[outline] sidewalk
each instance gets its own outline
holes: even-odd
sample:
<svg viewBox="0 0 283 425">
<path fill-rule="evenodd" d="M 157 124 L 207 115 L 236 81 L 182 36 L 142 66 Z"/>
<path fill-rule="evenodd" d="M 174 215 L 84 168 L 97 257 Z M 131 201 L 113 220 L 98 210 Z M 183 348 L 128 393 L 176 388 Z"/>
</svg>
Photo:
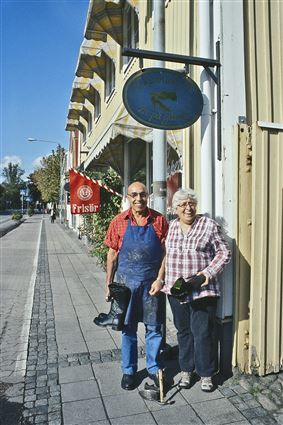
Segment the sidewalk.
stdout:
<svg viewBox="0 0 283 425">
<path fill-rule="evenodd" d="M 179 391 L 176 386 L 179 379 L 179 372 L 176 360 L 167 361 L 167 375 L 174 379 L 174 386 L 165 397 L 173 404 L 163 405 L 143 400 L 138 393 L 148 379 L 145 368 L 143 324 L 139 328 L 139 367 L 138 378 L 139 388 L 128 392 L 121 389 L 120 350 L 120 332 L 97 327 L 93 323 L 93 318 L 100 312 L 108 312 L 109 304 L 105 303 L 104 296 L 105 275 L 94 259 L 88 256 L 86 248 L 72 231 L 66 229 L 57 223 L 53 224 L 44 215 L 40 244 L 37 273 L 35 282 L 30 331 L 23 390 L 23 415 L 22 424 L 75 425 L 91 425 L 173 424 L 177 425 L 194 424 L 218 425 L 222 424 L 253 425 L 283 423 L 278 412 L 274 415 L 272 405 L 263 407 L 248 390 L 248 386 L 240 385 L 240 378 L 235 377 L 230 379 L 211 393 L 205 393 L 200 390 L 200 385 L 197 381 L 191 389 Z M 175 330 L 170 316 L 167 320 L 167 341 L 171 346 L 176 344 Z M 31 232 L 38 217 L 29 220 Z"/>
</svg>

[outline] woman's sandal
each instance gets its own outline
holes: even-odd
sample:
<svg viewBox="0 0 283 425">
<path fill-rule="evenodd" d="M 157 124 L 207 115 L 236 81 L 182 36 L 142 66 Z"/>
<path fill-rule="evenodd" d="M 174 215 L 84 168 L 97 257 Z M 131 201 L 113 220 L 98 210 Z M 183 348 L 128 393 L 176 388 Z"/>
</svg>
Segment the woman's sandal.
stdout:
<svg viewBox="0 0 283 425">
<path fill-rule="evenodd" d="M 202 377 L 201 380 L 201 390 L 205 392 L 210 392 L 212 391 L 214 387 L 211 377 Z"/>
</svg>

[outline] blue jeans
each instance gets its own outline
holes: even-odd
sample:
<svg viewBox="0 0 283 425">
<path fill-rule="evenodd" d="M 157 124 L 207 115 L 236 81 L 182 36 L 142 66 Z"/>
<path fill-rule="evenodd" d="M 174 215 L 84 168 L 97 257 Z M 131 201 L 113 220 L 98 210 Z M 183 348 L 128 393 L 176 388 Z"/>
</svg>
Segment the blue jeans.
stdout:
<svg viewBox="0 0 283 425">
<path fill-rule="evenodd" d="M 168 296 L 173 315 L 174 324 L 177 330 L 177 335 L 179 350 L 179 364 L 182 371 L 192 372 L 196 370 L 197 374 L 202 377 L 211 377 L 216 371 L 216 348 L 215 325 L 215 319 L 217 303 L 217 298 L 209 297 L 194 301 L 190 303 L 182 304 L 174 297 Z"/>
<path fill-rule="evenodd" d="M 137 372 L 138 361 L 137 338 L 137 324 L 135 325 L 128 325 L 123 328 L 122 335 L 122 369 L 123 373 L 131 375 Z M 161 342 L 162 344 L 162 338 L 161 325 L 149 325 L 145 324 L 145 332 L 146 354 L 146 366 L 148 373 L 153 374 L 157 373 L 161 366 L 159 361 Z"/>
</svg>

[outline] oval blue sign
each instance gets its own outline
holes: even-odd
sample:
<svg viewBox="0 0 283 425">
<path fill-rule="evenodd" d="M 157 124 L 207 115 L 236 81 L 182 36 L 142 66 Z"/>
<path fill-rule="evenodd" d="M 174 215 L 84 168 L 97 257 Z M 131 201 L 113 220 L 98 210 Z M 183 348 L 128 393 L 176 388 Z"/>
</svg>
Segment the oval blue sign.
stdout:
<svg viewBox="0 0 283 425">
<path fill-rule="evenodd" d="M 184 73 L 168 69 L 160 68 L 147 68 L 134 73 L 126 82 L 123 89 L 123 102 L 128 112 L 139 122 L 144 125 L 154 128 L 167 130 L 172 129 L 181 129 L 190 126 L 200 117 L 203 107 L 203 96 L 197 84 Z"/>
</svg>

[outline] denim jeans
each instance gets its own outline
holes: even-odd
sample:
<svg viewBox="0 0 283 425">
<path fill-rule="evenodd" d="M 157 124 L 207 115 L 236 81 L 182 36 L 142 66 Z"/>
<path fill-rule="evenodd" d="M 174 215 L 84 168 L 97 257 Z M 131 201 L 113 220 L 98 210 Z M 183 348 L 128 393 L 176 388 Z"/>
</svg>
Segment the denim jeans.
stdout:
<svg viewBox="0 0 283 425">
<path fill-rule="evenodd" d="M 197 374 L 202 377 L 211 377 L 216 371 L 216 348 L 215 325 L 215 319 L 217 303 L 217 298 L 209 297 L 194 301 L 190 303 L 182 304 L 175 298 L 169 295 L 168 296 L 173 315 L 174 324 L 177 330 L 177 336 L 179 348 L 179 364 L 182 371 L 192 372 L 196 370 Z"/>
<path fill-rule="evenodd" d="M 131 375 L 137 372 L 138 361 L 137 338 L 137 324 L 135 325 L 128 325 L 123 328 L 122 335 L 122 369 L 123 373 Z M 146 355 L 146 368 L 150 374 L 155 374 L 161 368 L 159 360 L 161 343 L 162 343 L 162 338 L 161 325 L 149 325 L 145 324 L 145 333 Z"/>
</svg>

